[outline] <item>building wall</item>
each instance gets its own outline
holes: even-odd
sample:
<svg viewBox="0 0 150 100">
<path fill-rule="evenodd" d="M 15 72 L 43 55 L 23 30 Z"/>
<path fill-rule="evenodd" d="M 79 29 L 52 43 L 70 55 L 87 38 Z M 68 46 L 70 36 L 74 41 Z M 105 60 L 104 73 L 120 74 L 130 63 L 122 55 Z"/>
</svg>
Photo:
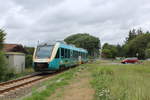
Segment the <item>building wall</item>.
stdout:
<svg viewBox="0 0 150 100">
<path fill-rule="evenodd" d="M 14 55 L 14 65 L 16 69 L 17 72 L 23 72 L 25 68 L 25 56 L 23 55 Z"/>
<path fill-rule="evenodd" d="M 23 55 L 14 54 L 10 54 L 5 56 L 8 58 L 8 63 L 10 68 L 12 68 L 18 73 L 23 72 L 25 68 L 25 55 L 21 54 Z"/>
<path fill-rule="evenodd" d="M 12 55 L 7 55 L 6 58 L 7 56 L 9 66 L 10 68 L 14 68 L 14 56 Z"/>
</svg>

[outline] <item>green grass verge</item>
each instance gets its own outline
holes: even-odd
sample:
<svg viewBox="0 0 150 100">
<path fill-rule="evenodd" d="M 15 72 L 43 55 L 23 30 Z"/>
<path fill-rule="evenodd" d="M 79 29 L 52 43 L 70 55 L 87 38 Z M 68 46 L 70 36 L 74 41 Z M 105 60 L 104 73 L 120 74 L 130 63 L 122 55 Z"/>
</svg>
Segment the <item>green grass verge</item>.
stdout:
<svg viewBox="0 0 150 100">
<path fill-rule="evenodd" d="M 120 65 L 118 64 L 114 65 L 103 63 L 97 62 L 96 64 L 92 64 L 88 65 L 91 66 L 93 79 L 91 83 L 96 92 L 95 95 L 95 100 L 150 100 L 150 62 L 145 62 L 141 64 L 134 64 Z"/>
<path fill-rule="evenodd" d="M 5 82 L 11 80 L 18 79 L 16 78 L 24 77 L 24 76 L 32 74 L 34 71 L 32 68 L 26 68 L 23 72 L 19 73 L 14 72 L 14 70 L 10 69 L 6 72 L 6 74 L 3 79 L 4 80 L 0 80 L 0 82 Z"/>
<path fill-rule="evenodd" d="M 75 68 L 69 69 L 69 70 L 62 73 L 58 75 L 57 75 L 53 78 L 43 83 L 44 87 L 45 85 L 46 87 L 47 88 L 39 92 L 34 89 L 32 95 L 29 97 L 22 99 L 25 100 L 46 100 L 47 98 L 48 97 L 56 91 L 56 89 L 57 89 L 69 84 L 70 80 L 74 78 L 76 74 L 75 73 L 80 71 L 80 70 L 84 68 L 82 67 L 86 68 L 85 67 L 81 65 L 82 66 L 79 66 Z"/>
</svg>

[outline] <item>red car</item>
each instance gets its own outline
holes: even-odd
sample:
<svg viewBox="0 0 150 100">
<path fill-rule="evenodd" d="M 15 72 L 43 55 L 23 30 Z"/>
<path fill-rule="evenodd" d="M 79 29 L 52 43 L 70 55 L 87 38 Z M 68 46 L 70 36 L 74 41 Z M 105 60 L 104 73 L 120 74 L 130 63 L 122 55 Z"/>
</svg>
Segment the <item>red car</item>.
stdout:
<svg viewBox="0 0 150 100">
<path fill-rule="evenodd" d="M 128 58 L 124 59 L 121 63 L 125 64 L 128 63 L 137 63 L 138 62 L 138 58 Z"/>
</svg>

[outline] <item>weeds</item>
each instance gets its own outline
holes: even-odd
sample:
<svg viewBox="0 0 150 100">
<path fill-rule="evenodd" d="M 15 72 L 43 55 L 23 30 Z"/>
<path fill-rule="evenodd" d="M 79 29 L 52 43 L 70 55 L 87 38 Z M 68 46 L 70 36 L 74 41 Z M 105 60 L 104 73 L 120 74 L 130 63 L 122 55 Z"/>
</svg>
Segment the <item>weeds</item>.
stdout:
<svg viewBox="0 0 150 100">
<path fill-rule="evenodd" d="M 150 72 L 150 67 L 148 62 L 147 62 L 143 64 L 138 64 L 120 65 L 115 64 L 117 65 L 100 64 L 90 65 L 91 66 L 93 79 L 91 83 L 96 92 L 95 97 L 96 100 L 150 100 L 150 79 L 149 80 Z"/>
</svg>

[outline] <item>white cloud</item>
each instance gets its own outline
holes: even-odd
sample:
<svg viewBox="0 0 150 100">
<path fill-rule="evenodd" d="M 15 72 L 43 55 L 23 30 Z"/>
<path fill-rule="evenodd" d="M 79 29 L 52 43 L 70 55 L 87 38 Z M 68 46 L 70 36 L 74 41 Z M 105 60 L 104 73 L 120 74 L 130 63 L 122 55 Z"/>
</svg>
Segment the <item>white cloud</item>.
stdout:
<svg viewBox="0 0 150 100">
<path fill-rule="evenodd" d="M 150 25 L 150 19 L 149 21 L 150 15 L 149 13 L 150 9 L 150 1 L 148 0 L 91 0 L 43 0 L 45 1 L 39 0 L 6 0 L 5 1 L 0 0 L 0 27 L 4 28 L 7 33 L 6 42 L 13 43 L 22 43 L 26 45 L 30 45 L 34 46 L 38 40 L 43 41 L 58 40 L 63 39 L 71 34 L 84 32 L 85 33 L 89 33 L 100 38 L 102 43 L 108 42 L 112 44 L 123 43 L 124 39 L 128 34 L 129 29 L 134 28 L 142 27 L 144 30 L 148 30 Z"/>
</svg>

